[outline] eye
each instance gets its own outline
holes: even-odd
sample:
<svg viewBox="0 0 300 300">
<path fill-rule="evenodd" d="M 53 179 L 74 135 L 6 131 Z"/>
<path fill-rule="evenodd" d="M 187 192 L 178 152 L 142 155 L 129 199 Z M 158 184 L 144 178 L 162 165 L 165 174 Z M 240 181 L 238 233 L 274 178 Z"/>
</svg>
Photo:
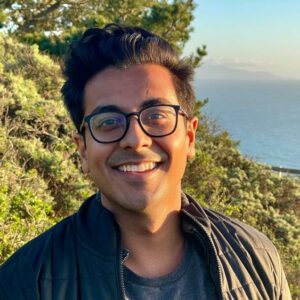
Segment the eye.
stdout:
<svg viewBox="0 0 300 300">
<path fill-rule="evenodd" d="M 100 127 L 112 126 L 117 124 L 118 123 L 116 119 L 110 118 L 112 119 L 108 119 L 104 120 L 99 124 L 97 125 Z"/>
<path fill-rule="evenodd" d="M 152 120 L 165 118 L 168 116 L 163 112 L 155 112 L 147 114 L 147 119 L 154 119 Z"/>
<path fill-rule="evenodd" d="M 150 108 L 145 110 L 143 113 L 143 119 L 148 120 L 157 120 L 162 119 L 169 118 L 170 111 L 164 108 L 158 107 L 153 107 L 155 108 Z"/>
<path fill-rule="evenodd" d="M 173 121 L 175 114 L 174 115 L 174 110 L 172 107 L 164 106 L 159 106 L 155 107 L 156 106 L 145 109 L 143 112 L 142 119 L 143 124 L 149 126 L 161 126 L 167 124 L 172 121 Z"/>
<path fill-rule="evenodd" d="M 105 113 L 97 115 L 92 119 L 92 126 L 94 130 L 99 132 L 100 131 L 104 132 L 105 131 L 109 131 L 113 130 L 118 129 L 123 126 L 124 126 L 125 122 L 123 116 L 118 114 L 110 114 Z"/>
</svg>

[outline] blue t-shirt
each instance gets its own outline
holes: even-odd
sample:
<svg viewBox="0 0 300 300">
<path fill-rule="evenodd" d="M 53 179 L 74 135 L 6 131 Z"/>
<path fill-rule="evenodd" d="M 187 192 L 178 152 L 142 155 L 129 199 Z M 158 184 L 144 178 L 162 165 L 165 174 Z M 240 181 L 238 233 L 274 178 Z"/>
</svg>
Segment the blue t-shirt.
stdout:
<svg viewBox="0 0 300 300">
<path fill-rule="evenodd" d="M 173 272 L 167 275 L 153 278 L 149 278 L 141 277 L 124 266 L 124 274 L 125 286 L 126 300 L 160 300 L 164 299 L 173 300 L 205 300 L 203 299 L 212 300 L 218 299 L 217 295 L 216 288 L 210 276 L 208 268 L 192 243 L 186 240 L 185 253 L 181 262 Z"/>
</svg>

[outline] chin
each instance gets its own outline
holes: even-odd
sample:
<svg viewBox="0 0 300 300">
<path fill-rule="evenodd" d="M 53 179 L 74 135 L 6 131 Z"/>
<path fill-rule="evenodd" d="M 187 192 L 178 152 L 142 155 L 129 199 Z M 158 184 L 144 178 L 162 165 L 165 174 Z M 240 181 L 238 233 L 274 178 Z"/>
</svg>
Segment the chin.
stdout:
<svg viewBox="0 0 300 300">
<path fill-rule="evenodd" d="M 124 193 L 123 195 L 119 197 L 115 195 L 111 195 L 105 196 L 107 195 L 102 194 L 102 202 L 103 206 L 110 210 L 112 212 L 120 211 L 125 210 L 123 211 L 139 212 L 141 213 L 146 211 L 153 203 L 153 196 L 147 195 L 135 195 L 133 198 L 132 194 L 128 194 L 130 195 L 124 197 Z"/>
<path fill-rule="evenodd" d="M 153 197 L 145 196 L 138 196 L 140 197 L 135 196 L 134 198 L 132 197 L 127 198 L 129 199 L 124 199 L 124 208 L 134 212 L 145 212 L 153 203 Z"/>
</svg>

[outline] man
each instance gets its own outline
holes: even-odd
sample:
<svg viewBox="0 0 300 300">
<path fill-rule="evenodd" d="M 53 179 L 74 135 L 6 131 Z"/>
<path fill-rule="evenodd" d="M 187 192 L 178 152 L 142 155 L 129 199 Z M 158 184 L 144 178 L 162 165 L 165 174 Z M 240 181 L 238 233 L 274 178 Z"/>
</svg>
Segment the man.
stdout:
<svg viewBox="0 0 300 300">
<path fill-rule="evenodd" d="M 2 267 L 0 274 L 0 300 L 30 299 L 82 299 L 86 300 L 111 299 L 290 299 L 288 287 L 276 249 L 266 237 L 249 226 L 200 206 L 189 196 L 182 193 L 181 184 L 187 159 L 194 157 L 195 135 L 198 120 L 193 116 L 194 95 L 191 85 L 193 70 L 187 62 L 180 59 L 168 43 L 159 37 L 140 28 L 109 25 L 102 29 L 96 28 L 87 30 L 79 41 L 73 44 L 65 68 L 66 81 L 62 89 L 65 102 L 78 132 L 75 139 L 82 162 L 82 170 L 89 175 L 100 191 L 87 199 L 77 213 L 67 218 L 16 252 Z"/>
</svg>

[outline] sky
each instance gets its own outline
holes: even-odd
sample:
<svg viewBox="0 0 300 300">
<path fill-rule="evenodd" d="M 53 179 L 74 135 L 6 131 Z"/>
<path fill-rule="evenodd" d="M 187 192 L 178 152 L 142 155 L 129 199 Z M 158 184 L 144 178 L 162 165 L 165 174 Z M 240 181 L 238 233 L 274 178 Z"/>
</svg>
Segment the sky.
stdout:
<svg viewBox="0 0 300 300">
<path fill-rule="evenodd" d="M 184 51 L 185 56 L 191 53 L 199 46 L 206 45 L 208 53 L 203 62 L 203 66 L 217 66 L 220 68 L 231 68 L 253 72 L 266 72 L 280 77 L 284 79 L 295 79 L 300 80 L 300 0 L 196 0 L 197 7 L 194 12 L 194 19 L 191 25 L 194 29 L 190 39 L 186 45 Z"/>
</svg>

